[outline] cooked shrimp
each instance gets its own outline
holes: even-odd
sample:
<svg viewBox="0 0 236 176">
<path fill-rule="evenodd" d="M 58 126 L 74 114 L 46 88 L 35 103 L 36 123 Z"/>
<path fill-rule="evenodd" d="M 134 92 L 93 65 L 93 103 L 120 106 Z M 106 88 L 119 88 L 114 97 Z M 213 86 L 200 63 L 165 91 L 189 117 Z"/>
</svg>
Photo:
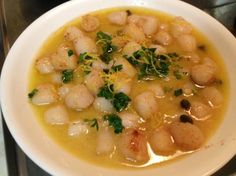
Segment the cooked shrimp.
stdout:
<svg viewBox="0 0 236 176">
<path fill-rule="evenodd" d="M 202 64 L 198 64 L 200 65 L 196 65 L 191 68 L 191 77 L 193 81 L 197 84 L 201 86 L 204 86 L 209 84 L 213 82 L 215 78 L 215 70 L 211 67 L 207 66 L 209 65 Z"/>
<path fill-rule="evenodd" d="M 108 127 L 106 127 L 104 128 L 100 130 L 99 130 L 97 139 L 96 152 L 97 154 L 102 155 L 108 154 L 112 153 L 115 148 L 113 136 L 111 132 Z"/>
<path fill-rule="evenodd" d="M 82 17 L 81 26 L 86 32 L 90 32 L 94 31 L 99 27 L 100 23 L 98 18 L 90 15 L 86 15 Z"/>
<path fill-rule="evenodd" d="M 172 37 L 168 32 L 164 31 L 160 31 L 154 35 L 153 39 L 160 44 L 166 46 L 171 44 L 172 42 Z"/>
<path fill-rule="evenodd" d="M 62 85 L 60 88 L 59 86 L 58 93 L 61 99 L 64 99 L 65 97 L 73 86 L 72 84 L 66 84 Z"/>
<path fill-rule="evenodd" d="M 140 117 L 136 114 L 128 112 L 123 112 L 119 114 L 119 116 L 122 120 L 122 125 L 126 128 L 135 128 L 139 126 L 139 121 Z"/>
<path fill-rule="evenodd" d="M 56 70 L 60 70 L 58 71 L 62 70 L 71 69 L 75 69 L 77 65 L 77 58 L 74 54 L 70 56 L 69 55 L 68 53 L 70 49 L 68 46 L 60 45 L 62 46 L 59 46 L 56 52 L 57 53 L 52 54 L 51 59 L 52 64 L 55 69 Z"/>
<path fill-rule="evenodd" d="M 72 27 L 68 27 L 65 32 L 64 36 L 67 40 L 72 41 L 78 40 L 80 38 L 84 36 L 83 32 L 78 28 L 74 26 L 70 26 Z"/>
<path fill-rule="evenodd" d="M 197 101 L 195 101 L 191 103 L 191 107 L 190 112 L 197 120 L 204 120 L 210 117 L 211 113 L 211 108 L 209 106 Z"/>
<path fill-rule="evenodd" d="M 178 43 L 183 50 L 188 52 L 192 52 L 196 50 L 197 46 L 195 37 L 193 35 L 187 34 L 182 34 L 184 35 L 180 35 L 177 39 Z"/>
<path fill-rule="evenodd" d="M 135 97 L 134 102 L 134 106 L 139 115 L 146 119 L 151 117 L 157 113 L 159 108 L 158 109 L 158 104 L 156 100 L 155 95 L 152 91 L 145 91 Z"/>
<path fill-rule="evenodd" d="M 38 59 L 37 59 L 35 64 L 35 68 L 40 72 L 38 73 L 45 74 L 52 73 L 54 70 L 53 64 L 51 62 L 51 58 L 49 57 L 43 57 Z"/>
<path fill-rule="evenodd" d="M 142 29 L 139 28 L 139 27 L 132 23 L 131 23 L 127 25 L 126 24 L 124 31 L 125 34 L 134 40 L 139 43 L 143 42 L 145 39 L 145 35 Z"/>
<path fill-rule="evenodd" d="M 119 149 L 126 159 L 129 160 L 137 162 L 144 162 L 148 160 L 149 158 L 147 150 L 147 140 L 145 135 L 142 131 L 135 129 L 133 129 L 129 128 L 131 129 L 126 129 L 122 134 L 119 143 Z"/>
<path fill-rule="evenodd" d="M 54 86 L 55 85 L 49 84 L 41 84 L 36 87 L 37 92 L 35 94 L 32 98 L 32 103 L 36 105 L 43 105 L 53 103 L 57 101 L 58 97 L 56 90 Z"/>
<path fill-rule="evenodd" d="M 193 29 L 190 23 L 189 23 L 181 17 L 176 17 L 171 23 L 170 27 L 170 31 L 171 33 L 174 37 L 178 37 L 183 34 L 189 34 L 191 33 Z"/>
<path fill-rule="evenodd" d="M 158 30 L 159 22 L 157 18 L 155 17 L 149 16 L 145 16 L 143 17 L 144 19 L 142 26 L 144 32 L 147 36 L 149 35 L 153 35 Z"/>
<path fill-rule="evenodd" d="M 63 106 L 65 105 L 56 105 L 54 106 L 53 106 L 46 110 L 44 114 L 44 118 L 47 123 L 53 125 L 61 125 L 65 124 L 69 122 L 69 116 L 67 111 L 65 107 Z"/>
<path fill-rule="evenodd" d="M 174 139 L 175 144 L 182 150 L 187 151 L 195 150 L 201 147 L 203 144 L 205 140 L 205 138 L 201 130 L 195 125 L 188 123 L 175 122 L 170 125 L 170 132 Z"/>
<path fill-rule="evenodd" d="M 223 97 L 219 90 L 217 88 L 213 87 L 207 87 L 203 89 L 201 93 L 206 101 L 208 102 L 210 106 L 215 107 L 215 106 L 219 106 L 221 105 L 223 101 Z"/>
<path fill-rule="evenodd" d="M 85 84 L 89 90 L 89 91 L 95 95 L 99 92 L 100 87 L 102 87 L 105 83 L 102 77 L 101 76 L 99 71 L 95 69 L 91 69 L 93 70 L 88 74 L 85 76 L 84 81 Z"/>
<path fill-rule="evenodd" d="M 155 95 L 157 98 L 164 98 L 165 96 L 164 90 L 163 89 L 161 85 L 157 83 L 153 83 L 153 84 L 148 85 L 148 90 L 152 91 Z"/>
<path fill-rule="evenodd" d="M 108 19 L 110 23 L 117 25 L 125 25 L 127 21 L 127 16 L 128 16 L 126 11 L 119 11 L 117 12 L 113 12 L 108 15 Z"/>
<path fill-rule="evenodd" d="M 171 135 L 168 130 L 164 127 L 161 127 L 153 132 L 150 137 L 149 140 L 150 145 L 153 151 L 157 154 L 168 155 L 173 154 L 176 150 L 176 146 L 175 148 L 174 142 Z"/>
<path fill-rule="evenodd" d="M 67 106 L 68 107 L 73 109 L 78 110 L 84 109 L 88 107 L 93 103 L 94 99 L 93 95 L 91 94 L 86 86 L 82 84 L 78 84 L 73 87 L 72 87 L 65 97 L 65 103 Z"/>
<path fill-rule="evenodd" d="M 124 55 L 131 56 L 134 52 L 139 50 L 140 48 L 141 50 L 141 45 L 135 42 L 131 41 L 132 42 L 127 43 L 124 47 L 122 51 L 123 56 Z"/>
<path fill-rule="evenodd" d="M 79 136 L 85 134 L 87 134 L 89 131 L 88 125 L 84 122 L 79 120 L 80 121 L 73 122 L 69 124 L 68 131 L 68 135 L 71 136 L 76 136 L 74 137 Z"/>
<path fill-rule="evenodd" d="M 75 50 L 77 54 L 78 55 L 79 55 L 86 52 L 89 53 L 97 53 L 97 47 L 95 41 L 90 38 L 90 37 L 85 36 L 80 38 L 79 39 L 74 41 L 74 44 Z"/>
<path fill-rule="evenodd" d="M 108 100 L 103 97 L 99 97 L 95 98 L 95 99 L 93 103 L 93 107 L 97 110 L 103 112 L 111 113 L 115 111 L 115 110 L 110 100 Z"/>
<path fill-rule="evenodd" d="M 115 62 L 114 64 L 115 66 L 120 65 L 122 65 L 122 70 L 121 68 L 120 73 L 123 73 L 127 75 L 132 78 L 133 77 L 136 75 L 137 71 L 126 59 L 122 57 L 117 57 L 119 58 L 115 58 Z"/>
</svg>

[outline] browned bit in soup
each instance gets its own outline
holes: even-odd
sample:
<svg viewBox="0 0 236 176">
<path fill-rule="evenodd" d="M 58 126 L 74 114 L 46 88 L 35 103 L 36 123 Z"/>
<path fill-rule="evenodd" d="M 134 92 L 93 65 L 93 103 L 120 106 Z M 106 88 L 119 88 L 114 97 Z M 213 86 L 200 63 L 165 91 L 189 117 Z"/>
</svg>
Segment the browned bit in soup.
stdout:
<svg viewBox="0 0 236 176">
<path fill-rule="evenodd" d="M 85 15 L 67 24 L 51 35 L 41 48 L 33 65 L 30 75 L 29 98 L 40 122 L 54 140 L 68 151 L 79 158 L 101 165 L 112 167 L 145 167 L 165 163 L 195 151 L 202 148 L 208 139 L 219 125 L 223 117 L 227 99 L 228 81 L 224 65 L 213 45 L 198 31 L 191 24 L 181 17 L 174 17 L 164 13 L 142 8 L 127 7 L 102 10 Z"/>
</svg>

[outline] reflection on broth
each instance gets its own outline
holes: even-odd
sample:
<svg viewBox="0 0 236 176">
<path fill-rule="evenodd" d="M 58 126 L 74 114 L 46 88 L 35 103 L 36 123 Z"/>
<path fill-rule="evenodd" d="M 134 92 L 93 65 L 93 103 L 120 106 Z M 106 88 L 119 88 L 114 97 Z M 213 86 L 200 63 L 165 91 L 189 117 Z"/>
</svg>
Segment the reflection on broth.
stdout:
<svg viewBox="0 0 236 176">
<path fill-rule="evenodd" d="M 180 17 L 173 17 L 164 13 L 141 8 L 118 8 L 102 10 L 85 15 L 67 24 L 51 35 L 41 48 L 34 62 L 30 73 L 29 98 L 37 117 L 44 128 L 55 141 L 68 151 L 77 157 L 96 164 L 111 167 L 140 168 L 168 163 L 202 148 L 208 139 L 219 125 L 223 117 L 226 105 L 228 86 L 228 81 L 224 65 L 219 55 L 210 42 L 188 22 Z"/>
</svg>

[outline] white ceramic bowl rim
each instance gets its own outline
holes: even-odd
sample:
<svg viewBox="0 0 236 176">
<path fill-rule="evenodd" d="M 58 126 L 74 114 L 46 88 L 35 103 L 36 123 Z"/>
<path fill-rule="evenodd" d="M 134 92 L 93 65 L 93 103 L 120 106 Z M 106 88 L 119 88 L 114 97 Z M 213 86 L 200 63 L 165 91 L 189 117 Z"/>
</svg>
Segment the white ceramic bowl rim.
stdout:
<svg viewBox="0 0 236 176">
<path fill-rule="evenodd" d="M 180 1 L 174 0 L 118 0 L 114 1 L 106 0 L 94 0 L 90 2 L 86 0 L 79 0 L 75 1 L 70 1 L 55 8 L 40 17 L 35 21 L 21 34 L 12 47 L 7 57 L 2 70 L 1 79 L 1 104 L 3 113 L 8 127 L 15 140 L 27 155 L 40 166 L 52 175 L 63 176 L 81 176 L 102 175 L 106 176 L 111 175 L 123 176 L 134 175 L 138 176 L 151 175 L 157 175 L 168 176 L 172 175 L 179 176 L 185 175 L 198 176 L 209 175 L 224 165 L 230 159 L 236 154 L 236 118 L 232 117 L 236 106 L 236 99 L 231 97 L 236 97 L 235 91 L 230 91 L 229 106 L 227 111 L 225 120 L 215 134 L 208 143 L 209 146 L 191 155 L 183 160 L 179 160 L 165 166 L 150 169 L 138 170 L 117 170 L 110 168 L 105 168 L 93 165 L 74 157 L 65 151 L 52 140 L 41 127 L 37 121 L 28 102 L 27 94 L 28 92 L 28 75 L 32 61 L 42 44 L 48 37 L 48 36 L 66 23 L 77 17 L 90 12 L 105 8 L 122 6 L 120 7 L 133 6 L 145 7 L 163 11 L 178 16 L 182 16 L 208 36 L 209 40 L 214 43 L 216 47 L 225 60 L 225 63 L 229 74 L 230 84 L 230 90 L 236 90 L 236 80 L 234 77 L 236 65 L 236 42 L 234 36 L 224 27 L 214 19 L 202 11 L 190 5 Z"/>
</svg>

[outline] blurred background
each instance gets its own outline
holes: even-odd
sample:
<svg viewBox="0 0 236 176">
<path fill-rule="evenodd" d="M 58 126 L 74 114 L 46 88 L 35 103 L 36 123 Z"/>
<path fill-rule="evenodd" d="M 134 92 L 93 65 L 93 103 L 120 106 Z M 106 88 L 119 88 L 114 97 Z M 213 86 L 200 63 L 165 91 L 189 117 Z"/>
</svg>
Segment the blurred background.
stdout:
<svg viewBox="0 0 236 176">
<path fill-rule="evenodd" d="M 0 23 L 1 27 L 0 40 L 0 69 L 1 69 L 6 55 L 10 47 L 25 28 L 33 21 L 45 12 L 60 4 L 64 3 L 67 0 L 0 0 Z M 4 118 L 0 118 L 0 176 L 50 176 L 46 172 L 41 169 L 25 155 L 17 145 L 8 130 L 3 119 Z M 208 13 L 219 21 L 227 28 L 236 36 L 236 0 L 183 0 L 203 10 Z M 220 170 L 212 176 L 236 176 L 236 156 L 231 161 Z"/>
</svg>

